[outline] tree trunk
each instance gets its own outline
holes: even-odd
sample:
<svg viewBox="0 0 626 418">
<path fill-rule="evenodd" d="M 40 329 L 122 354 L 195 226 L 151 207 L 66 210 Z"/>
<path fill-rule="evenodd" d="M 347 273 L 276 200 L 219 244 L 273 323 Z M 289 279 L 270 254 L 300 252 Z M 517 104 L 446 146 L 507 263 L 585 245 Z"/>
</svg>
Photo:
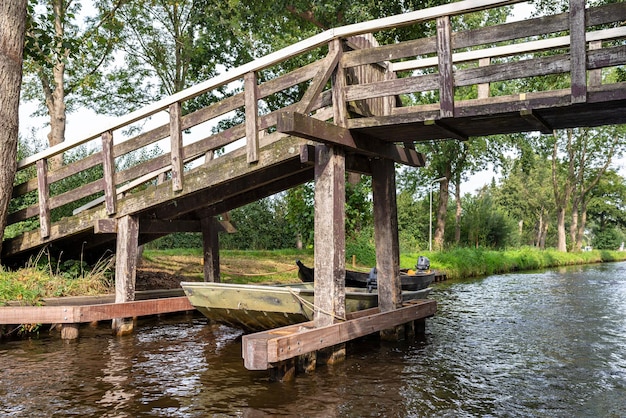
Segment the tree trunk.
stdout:
<svg viewBox="0 0 626 418">
<path fill-rule="evenodd" d="M 537 232 L 536 237 L 535 244 L 536 242 L 536 247 L 540 248 L 540 244 L 542 235 L 544 221 L 543 216 L 543 211 L 540 211 L 538 218 Z"/>
<path fill-rule="evenodd" d="M 576 244 L 577 240 L 576 238 L 579 225 L 579 210 L 578 208 L 579 204 L 579 200 L 576 196 L 572 200 L 572 207 L 571 224 L 569 228 L 570 242 L 570 251 L 576 251 Z"/>
<path fill-rule="evenodd" d="M 586 226 L 587 212 L 586 208 L 586 204 L 582 204 L 580 218 L 576 237 L 575 246 L 575 250 L 580 251 L 582 250 L 584 234 L 584 231 Z"/>
<path fill-rule="evenodd" d="M 457 179 L 455 185 L 456 201 L 455 224 L 455 244 L 459 246 L 461 235 L 461 224 L 460 226 L 462 212 L 461 199 L 461 190 L 460 179 Z M 461 176 L 456 176 L 459 177 Z"/>
<path fill-rule="evenodd" d="M 436 227 L 433 240 L 434 242 L 434 247 L 437 251 L 443 249 L 446 218 L 447 211 L 447 207 L 449 196 L 449 189 L 448 191 L 449 183 L 448 176 L 445 177 L 448 178 L 440 183 L 440 189 L 437 212 L 436 223 Z"/>
<path fill-rule="evenodd" d="M 2 243 L 10 199 L 16 170 L 19 116 L 19 105 L 22 76 L 22 68 L 26 15 L 26 0 L 3 0 L 0 6 L 0 159 L 1 163 L 0 168 L 0 251 Z"/>
<path fill-rule="evenodd" d="M 567 252 L 567 248 L 565 224 L 565 218 L 567 206 L 574 189 L 575 173 L 575 151 L 572 145 L 572 140 L 573 134 L 571 129 L 566 132 L 567 137 L 566 142 L 566 150 L 568 157 L 568 161 L 567 172 L 563 179 L 559 179 L 558 147 L 559 141 L 558 135 L 554 132 L 554 137 L 555 141 L 553 146 L 552 161 L 552 182 L 557 214 L 557 250 L 563 252 Z"/>
<path fill-rule="evenodd" d="M 42 85 L 45 93 L 45 100 L 50 118 L 50 131 L 48 134 L 48 142 L 50 147 L 57 145 L 65 140 L 66 120 L 65 89 L 64 79 L 65 73 L 65 64 L 63 56 L 58 56 L 53 68 L 53 82 L 51 86 L 45 76 L 41 76 Z M 64 32 L 63 17 L 66 12 L 66 6 L 62 0 L 55 0 L 53 5 L 55 18 L 54 26 L 55 28 L 55 35 L 60 39 L 64 39 Z M 58 155 L 50 158 L 50 170 L 58 169 L 63 163 L 63 154 Z M 68 54 L 67 50 L 64 54 Z M 64 49 L 58 46 L 63 51 Z"/>
<path fill-rule="evenodd" d="M 540 232 L 540 236 L 539 247 L 541 250 L 545 250 L 547 233 L 549 224 L 545 221 L 542 226 L 542 230 Z"/>
<path fill-rule="evenodd" d="M 565 216 L 565 207 L 557 207 L 557 251 L 567 252 L 566 239 Z"/>
</svg>

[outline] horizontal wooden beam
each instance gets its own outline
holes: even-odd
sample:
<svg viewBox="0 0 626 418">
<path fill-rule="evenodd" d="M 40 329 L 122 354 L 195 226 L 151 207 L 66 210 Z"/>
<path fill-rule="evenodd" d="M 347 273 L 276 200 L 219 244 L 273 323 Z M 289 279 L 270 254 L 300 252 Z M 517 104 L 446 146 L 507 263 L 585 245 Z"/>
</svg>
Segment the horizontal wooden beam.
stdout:
<svg viewBox="0 0 626 418">
<path fill-rule="evenodd" d="M 463 133 L 458 131 L 447 124 L 440 119 L 433 119 L 424 121 L 424 125 L 428 126 L 431 125 L 437 126 L 441 131 L 448 135 L 452 138 L 464 141 L 468 140 L 468 136 Z"/>
<path fill-rule="evenodd" d="M 289 326 L 259 333 L 242 336 L 242 353 L 245 367 L 250 370 L 267 370 L 274 364 L 293 358 L 297 356 L 345 342 L 386 329 L 415 320 L 433 316 L 436 312 L 437 304 L 435 300 L 417 300 L 406 303 L 400 309 L 384 312 L 379 312 L 378 308 L 361 312 L 355 317 L 346 321 L 314 329 L 312 322 Z"/>
<path fill-rule="evenodd" d="M 535 129 L 539 131 L 543 134 L 551 134 L 553 131 L 552 127 L 540 116 L 535 112 L 529 109 L 525 109 L 520 111 L 520 116 L 527 121 L 528 121 L 531 126 Z"/>
<path fill-rule="evenodd" d="M 82 323 L 130 317 L 152 315 L 194 310 L 187 297 L 180 297 L 156 299 L 130 302 L 75 306 L 36 306 L 0 307 L 0 324 L 47 324 L 70 323 Z"/>
<path fill-rule="evenodd" d="M 348 154 L 346 157 L 346 171 L 367 175 L 371 175 L 372 173 L 369 159 L 365 156 L 352 154 Z M 302 164 L 309 164 L 313 165 L 315 162 L 315 146 L 308 144 L 301 146 L 300 153 Z"/>
<path fill-rule="evenodd" d="M 399 146 L 349 130 L 345 128 L 295 112 L 282 112 L 279 116 L 277 124 L 277 131 L 332 145 L 338 145 L 352 151 L 374 157 L 386 158 L 401 164 L 422 168 L 425 164 L 424 156 L 414 150 Z"/>
<path fill-rule="evenodd" d="M 139 230 L 139 234 L 167 234 L 183 232 L 201 232 L 201 224 L 200 220 L 167 220 L 145 219 L 140 219 Z M 117 233 L 117 219 L 100 219 L 95 221 L 94 226 L 94 234 L 113 234 Z M 218 232 L 234 233 L 237 229 L 228 221 L 222 220 L 217 223 Z"/>
</svg>

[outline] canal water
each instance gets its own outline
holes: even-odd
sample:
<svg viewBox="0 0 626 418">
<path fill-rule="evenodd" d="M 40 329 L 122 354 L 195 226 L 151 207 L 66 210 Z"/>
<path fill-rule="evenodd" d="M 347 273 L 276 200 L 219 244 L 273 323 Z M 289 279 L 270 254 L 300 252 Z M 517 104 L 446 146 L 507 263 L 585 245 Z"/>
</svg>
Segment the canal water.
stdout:
<svg viewBox="0 0 626 418">
<path fill-rule="evenodd" d="M 140 322 L 136 334 L 115 339 L 105 327 L 83 330 L 80 340 L 67 343 L 42 331 L 40 338 L 21 341 L 0 342 L 0 417 L 78 416 L 127 417 L 286 416 L 331 417 L 434 417 L 626 417 L 626 262 L 537 272 L 500 275 L 469 281 L 438 283 L 431 295 L 440 303 L 436 317 L 428 320 L 425 337 L 398 344 L 382 343 L 375 339 L 349 344 L 347 361 L 285 383 L 270 383 L 266 372 L 249 372 L 242 367 L 240 333 L 232 328 L 208 325 L 204 318 L 192 315 Z"/>
</svg>

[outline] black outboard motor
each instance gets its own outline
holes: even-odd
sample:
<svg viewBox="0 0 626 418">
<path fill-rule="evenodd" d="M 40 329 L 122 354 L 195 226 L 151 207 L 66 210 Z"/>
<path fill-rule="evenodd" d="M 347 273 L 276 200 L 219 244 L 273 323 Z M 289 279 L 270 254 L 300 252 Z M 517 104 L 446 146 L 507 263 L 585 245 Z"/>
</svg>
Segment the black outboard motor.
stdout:
<svg viewBox="0 0 626 418">
<path fill-rule="evenodd" d="M 417 271 L 426 271 L 430 269 L 430 262 L 428 258 L 424 256 L 419 256 L 417 262 L 416 266 L 415 266 Z"/>
<path fill-rule="evenodd" d="M 366 283 L 368 292 L 371 294 L 372 290 L 377 289 L 377 271 L 376 267 L 373 267 L 370 271 L 369 276 Z"/>
</svg>

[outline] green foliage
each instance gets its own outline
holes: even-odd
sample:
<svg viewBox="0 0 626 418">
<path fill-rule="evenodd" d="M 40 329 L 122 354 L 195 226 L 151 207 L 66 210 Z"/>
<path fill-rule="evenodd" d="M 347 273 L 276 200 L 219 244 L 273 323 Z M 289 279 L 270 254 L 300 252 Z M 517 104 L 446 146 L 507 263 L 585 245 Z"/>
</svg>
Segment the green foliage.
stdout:
<svg viewBox="0 0 626 418">
<path fill-rule="evenodd" d="M 27 304 L 33 305 L 39 303 L 43 298 L 54 297 L 103 294 L 109 293 L 112 287 L 112 277 L 113 257 L 102 259 L 92 266 L 80 261 L 69 260 L 64 262 L 48 257 L 41 253 L 36 258 L 31 260 L 25 268 L 15 271 L 11 271 L 0 267 L 0 305 L 10 301 L 22 301 Z"/>
<path fill-rule="evenodd" d="M 404 190 L 397 194 L 397 202 L 398 224 L 400 252 L 414 252 L 424 248 L 428 248 L 428 238 L 429 206 L 428 197 L 417 202 L 411 193 Z"/>
<path fill-rule="evenodd" d="M 476 247 L 499 248 L 503 248 L 515 244 L 515 231 L 513 221 L 501 210 L 495 206 L 491 192 L 487 189 L 484 189 L 478 196 L 469 196 L 465 198 L 464 209 L 461 224 L 461 243 L 467 245 Z"/>
<path fill-rule="evenodd" d="M 227 249 L 266 250 L 288 248 L 294 248 L 296 236 L 291 233 L 280 207 L 281 201 L 275 198 L 266 198 L 231 211 L 230 216 L 231 221 L 237 230 L 235 234 L 222 234 L 220 241 L 221 248 Z"/>
<path fill-rule="evenodd" d="M 594 249 L 603 250 L 617 250 L 621 246 L 625 239 L 625 234 L 620 230 L 616 228 L 608 228 L 596 232 L 592 241 L 592 245 Z"/>
<path fill-rule="evenodd" d="M 369 266 L 376 266 L 376 254 L 374 242 L 374 232 L 372 227 L 367 227 L 360 234 L 352 236 L 346 238 L 346 259 L 351 260 L 353 255 L 356 256 L 357 263 Z"/>
<path fill-rule="evenodd" d="M 146 247 L 155 250 L 184 249 L 202 248 L 202 237 L 200 233 L 174 233 L 157 239 L 147 244 Z"/>
<path fill-rule="evenodd" d="M 70 111 L 81 105 L 89 105 L 94 96 L 86 93 L 94 90 L 97 82 L 103 79 L 105 69 L 113 60 L 113 51 L 119 41 L 119 33 L 122 27 L 121 22 L 116 18 L 117 2 L 102 0 L 92 3 L 94 14 L 86 17 L 80 1 L 65 2 L 48 0 L 29 0 L 24 55 L 24 69 L 25 73 L 23 95 L 26 100 L 36 100 L 41 104 L 37 114 L 42 115 L 46 112 L 46 90 L 50 92 L 57 89 L 63 89 L 64 97 L 59 97 Z M 64 86 L 55 86 L 54 68 L 60 65 L 64 66 Z M 84 17 L 83 21 L 78 21 L 79 17 Z"/>
<path fill-rule="evenodd" d="M 359 234 L 366 227 L 372 226 L 373 218 L 371 196 L 372 192 L 371 185 L 371 177 L 368 176 L 363 178 L 355 184 L 346 181 L 345 225 L 347 238 Z"/>
<path fill-rule="evenodd" d="M 313 246 L 314 236 L 314 182 L 309 182 L 288 190 L 284 195 L 285 207 L 285 217 L 290 229 L 296 237 L 300 237 L 304 247 Z"/>
</svg>

